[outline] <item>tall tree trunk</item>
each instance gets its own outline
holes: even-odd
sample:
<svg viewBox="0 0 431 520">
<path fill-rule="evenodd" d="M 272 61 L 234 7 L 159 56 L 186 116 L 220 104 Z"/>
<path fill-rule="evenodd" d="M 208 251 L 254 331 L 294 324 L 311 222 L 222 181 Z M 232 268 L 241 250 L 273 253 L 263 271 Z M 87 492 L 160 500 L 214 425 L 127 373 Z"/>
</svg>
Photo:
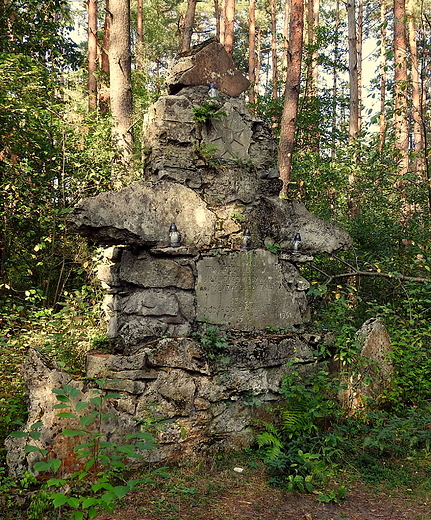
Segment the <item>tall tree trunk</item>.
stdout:
<svg viewBox="0 0 431 520">
<path fill-rule="evenodd" d="M 256 85 L 255 86 L 256 78 L 255 72 L 256 64 L 256 56 L 255 43 L 256 33 L 255 0 L 250 0 L 249 5 L 249 58 L 248 62 L 249 66 L 249 80 L 251 84 L 249 92 L 249 101 L 252 105 L 256 103 L 256 97 L 255 93 Z"/>
<path fill-rule="evenodd" d="M 90 112 L 97 110 L 97 79 L 96 75 L 97 69 L 97 0 L 87 0 L 88 24 L 88 108 Z"/>
<path fill-rule="evenodd" d="M 261 71 L 261 58 L 262 54 L 261 49 L 261 45 L 262 39 L 261 30 L 260 26 L 257 26 L 256 33 L 257 33 L 256 42 L 256 63 L 255 80 L 256 86 L 255 90 L 257 99 L 258 97 L 259 87 L 260 83 Z"/>
<path fill-rule="evenodd" d="M 110 90 L 111 110 L 114 122 L 113 127 L 113 139 L 119 150 L 121 157 L 121 162 L 126 168 L 131 161 L 133 143 L 132 124 L 132 109 L 131 68 L 130 37 L 130 0 L 110 0 L 109 5 L 111 19 L 109 56 L 110 76 Z"/>
<path fill-rule="evenodd" d="M 307 97 L 317 97 L 318 71 L 318 60 L 317 37 L 317 30 L 319 23 L 319 0 L 307 0 L 307 36 L 308 44 L 312 50 L 309 62 L 307 77 L 308 84 L 307 91 Z"/>
<path fill-rule="evenodd" d="M 271 29 L 271 58 L 272 80 L 272 99 L 275 100 L 278 98 L 278 91 L 277 86 L 278 78 L 277 55 L 277 36 L 276 13 L 276 4 L 275 0 L 270 0 L 270 7 Z"/>
<path fill-rule="evenodd" d="M 106 4 L 103 35 L 103 40 L 101 52 L 101 79 L 99 89 L 99 107 L 100 113 L 104 115 L 108 112 L 110 103 L 110 96 L 108 83 L 110 74 L 109 71 L 109 55 L 108 57 L 110 41 L 110 22 L 111 18 L 109 10 L 109 0 L 106 0 Z"/>
<path fill-rule="evenodd" d="M 291 0 L 291 11 L 289 35 L 289 48 L 287 74 L 285 89 L 283 110 L 281 119 L 280 136 L 278 155 L 278 166 L 281 180 L 283 181 L 283 185 L 280 196 L 287 197 L 289 189 L 290 176 L 292 167 L 292 155 L 295 142 L 296 122 L 297 118 L 300 87 L 302 55 L 303 45 L 303 32 L 304 0 Z"/>
<path fill-rule="evenodd" d="M 219 40 L 220 42 L 224 47 L 225 43 L 225 34 L 226 12 L 226 1 L 228 0 L 218 0 L 219 10 L 219 14 L 218 18 L 219 24 Z"/>
<path fill-rule="evenodd" d="M 138 70 L 142 68 L 143 48 L 143 0 L 137 0 L 137 34 L 136 57 L 136 67 Z"/>
<path fill-rule="evenodd" d="M 337 107 L 338 85 L 338 70 L 337 65 L 339 61 L 339 35 L 340 15 L 340 11 L 339 0 L 336 0 L 335 21 L 335 35 L 334 52 L 332 76 L 333 77 L 332 92 L 332 118 L 331 141 L 331 158 L 335 160 L 336 154 L 336 145 L 337 123 Z"/>
<path fill-rule="evenodd" d="M 214 0 L 214 8 L 216 24 L 216 33 L 215 35 L 217 40 L 219 40 L 221 44 L 221 29 L 220 25 L 221 15 L 220 3 L 219 0 Z"/>
<path fill-rule="evenodd" d="M 350 140 L 353 140 L 357 138 L 359 133 L 359 100 L 358 77 L 358 59 L 357 46 L 356 23 L 356 17 L 355 0 L 347 0 L 348 31 L 349 53 L 349 66 L 350 102 L 349 133 Z"/>
<path fill-rule="evenodd" d="M 234 37 L 234 29 L 235 7 L 235 0 L 225 0 L 224 33 L 224 42 L 223 44 L 227 52 L 231 57 L 233 53 Z"/>
<path fill-rule="evenodd" d="M 408 106 L 407 89 L 407 56 L 406 17 L 405 0 L 394 0 L 393 8 L 394 10 L 394 67 L 395 71 L 394 76 L 394 125 L 395 147 L 399 154 L 399 170 L 400 176 L 408 172 L 408 127 L 407 110 Z"/>
<path fill-rule="evenodd" d="M 381 154 L 384 148 L 386 136 L 386 96 L 387 74 L 386 44 L 386 8 L 387 10 L 386 0 L 381 0 L 380 9 L 380 53 L 380 73 L 381 77 L 380 86 L 380 105 L 379 128 L 379 150 Z"/>
<path fill-rule="evenodd" d="M 363 35 L 364 11 L 363 0 L 358 0 L 358 10 L 357 33 L 357 57 L 358 79 L 358 135 L 361 131 L 362 127 L 362 77 L 363 47 Z"/>
<path fill-rule="evenodd" d="M 415 171 L 424 171 L 424 141 L 422 115 L 422 106 L 420 92 L 419 67 L 416 34 L 416 27 L 414 13 L 415 2 L 412 0 L 408 0 L 407 4 L 409 45 L 410 51 L 411 76 L 412 96 L 413 122 L 413 133 L 415 157 L 414 163 Z"/>
<path fill-rule="evenodd" d="M 285 82 L 287 70 L 288 53 L 289 45 L 289 35 L 290 13 L 290 1 L 285 0 L 285 5 L 284 11 L 283 34 L 283 44 L 282 65 L 282 69 L 283 79 Z"/>
<path fill-rule="evenodd" d="M 185 52 L 190 50 L 193 31 L 194 20 L 195 18 L 196 6 L 197 0 L 188 0 L 187 8 L 184 21 L 183 33 L 181 38 L 180 47 L 180 52 Z"/>
</svg>

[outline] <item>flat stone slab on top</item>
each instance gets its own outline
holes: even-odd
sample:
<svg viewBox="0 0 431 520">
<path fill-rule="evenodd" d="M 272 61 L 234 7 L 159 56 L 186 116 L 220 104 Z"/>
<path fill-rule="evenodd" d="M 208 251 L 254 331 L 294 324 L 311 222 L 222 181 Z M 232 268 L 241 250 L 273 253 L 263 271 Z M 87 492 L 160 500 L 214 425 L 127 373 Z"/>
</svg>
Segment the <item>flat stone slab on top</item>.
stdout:
<svg viewBox="0 0 431 520">
<path fill-rule="evenodd" d="M 310 286 L 289 263 L 279 262 L 277 256 L 265 250 L 255 250 L 251 251 L 240 251 L 225 255 L 205 257 L 197 263 L 198 276 L 196 288 L 197 308 L 197 320 L 209 322 L 223 327 L 244 330 L 262 330 L 269 326 L 276 328 L 285 328 L 307 321 L 307 308 L 305 291 Z"/>
<path fill-rule="evenodd" d="M 177 62 L 173 66 L 167 79 L 167 83 L 171 94 L 175 94 L 185 86 L 209 84 L 211 82 L 215 83 L 217 89 L 221 92 L 230 96 L 237 96 L 246 90 L 250 84 L 249 80 L 236 68 L 231 57 L 227 53 L 223 46 L 216 41 L 211 41 L 206 44 L 202 44 L 193 49 L 188 53 L 179 57 Z"/>
</svg>

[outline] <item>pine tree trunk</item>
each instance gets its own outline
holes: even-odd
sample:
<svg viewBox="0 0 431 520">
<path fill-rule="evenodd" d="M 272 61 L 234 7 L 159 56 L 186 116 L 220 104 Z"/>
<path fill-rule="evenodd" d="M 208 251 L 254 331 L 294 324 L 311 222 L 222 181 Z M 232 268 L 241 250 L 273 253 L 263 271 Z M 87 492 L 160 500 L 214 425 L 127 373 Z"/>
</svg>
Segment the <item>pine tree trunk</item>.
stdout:
<svg viewBox="0 0 431 520">
<path fill-rule="evenodd" d="M 394 0 L 394 67 L 395 71 L 394 76 L 394 125 L 395 147 L 399 155 L 399 174 L 404 175 L 408 170 L 408 125 L 407 110 L 408 106 L 407 89 L 407 57 L 406 18 L 405 0 Z"/>
<path fill-rule="evenodd" d="M 278 93 L 277 84 L 278 78 L 277 55 L 277 37 L 276 14 L 276 4 L 275 0 L 270 0 L 271 29 L 271 52 L 272 86 L 272 99 L 275 100 L 278 98 Z"/>
<path fill-rule="evenodd" d="M 96 75 L 97 69 L 97 0 L 87 0 L 88 26 L 88 108 L 90 112 L 97 110 L 97 79 Z"/>
<path fill-rule="evenodd" d="M 215 35 L 217 40 L 221 43 L 221 31 L 220 24 L 221 16 L 221 12 L 219 0 L 214 0 L 214 8 L 216 24 L 216 33 Z"/>
<path fill-rule="evenodd" d="M 416 35 L 416 29 L 414 15 L 414 8 L 415 2 L 408 0 L 408 28 L 410 55 L 412 94 L 413 124 L 413 135 L 415 156 L 414 165 L 416 171 L 424 171 L 424 140 L 422 114 L 422 106 L 420 92 L 419 69 Z"/>
<path fill-rule="evenodd" d="M 359 129 L 359 100 L 358 77 L 358 59 L 357 46 L 356 23 L 356 17 L 355 0 L 348 0 L 347 5 L 348 27 L 349 57 L 349 77 L 350 105 L 349 128 L 349 137 L 351 141 L 358 137 Z"/>
<path fill-rule="evenodd" d="M 336 145 L 337 123 L 337 107 L 338 85 L 338 74 L 337 65 L 339 61 L 339 36 L 340 14 L 339 0 L 336 0 L 335 21 L 335 32 L 336 30 L 335 38 L 333 58 L 333 68 L 332 101 L 332 113 L 331 148 L 331 158 L 335 160 L 336 154 Z"/>
<path fill-rule="evenodd" d="M 384 148 L 386 136 L 386 87 L 387 83 L 386 46 L 386 0 L 381 0 L 380 11 L 380 26 L 381 24 L 380 33 L 380 73 L 381 77 L 380 86 L 380 105 L 379 128 L 379 150 L 382 154 Z"/>
<path fill-rule="evenodd" d="M 361 111 L 362 103 L 362 75 L 363 67 L 362 69 L 363 53 L 363 26 L 364 20 L 363 11 L 363 0 L 358 0 L 358 10 L 357 33 L 357 57 L 358 79 L 358 134 L 360 134 L 362 127 L 362 109 Z"/>
<path fill-rule="evenodd" d="M 288 58 L 289 40 L 289 35 L 290 13 L 290 2 L 286 0 L 285 5 L 284 13 L 283 32 L 283 47 L 282 64 L 282 68 L 283 80 L 286 81 L 287 65 Z"/>
<path fill-rule="evenodd" d="M 227 53 L 232 56 L 233 52 L 234 38 L 234 29 L 235 7 L 235 0 L 225 0 L 224 21 L 224 40 L 223 44 Z"/>
<path fill-rule="evenodd" d="M 132 100 L 131 75 L 130 30 L 130 0 L 110 0 L 109 5 L 111 19 L 109 57 L 110 75 L 110 92 L 111 110 L 114 122 L 113 127 L 113 138 L 120 154 L 120 161 L 126 168 L 131 161 L 133 141 L 132 126 Z"/>
<path fill-rule="evenodd" d="M 303 0 L 291 0 L 291 11 L 289 35 L 289 47 L 287 73 L 285 89 L 284 103 L 281 121 L 279 149 L 278 152 L 278 166 L 281 180 L 283 181 L 283 185 L 280 196 L 287 197 L 289 189 L 290 177 L 292 166 L 292 155 L 295 142 L 296 122 L 297 118 L 300 87 L 304 24 L 303 20 L 304 12 L 304 4 Z"/>
<path fill-rule="evenodd" d="M 136 56 L 135 60 L 136 64 L 136 67 L 138 70 L 142 68 L 143 48 L 143 0 L 137 0 L 137 33 Z"/>
<path fill-rule="evenodd" d="M 255 4 L 255 0 L 250 0 L 249 7 L 249 58 L 248 62 L 249 68 L 249 80 L 251 84 L 249 92 L 249 101 L 252 105 L 256 103 L 255 86 L 256 79 L 255 70 L 256 66 L 255 45 L 256 31 Z"/>
<path fill-rule="evenodd" d="M 194 20 L 195 18 L 196 6 L 197 0 L 188 0 L 187 9 L 185 16 L 184 23 L 183 31 L 181 39 L 180 48 L 179 52 L 185 52 L 190 50 L 193 31 Z"/>
</svg>

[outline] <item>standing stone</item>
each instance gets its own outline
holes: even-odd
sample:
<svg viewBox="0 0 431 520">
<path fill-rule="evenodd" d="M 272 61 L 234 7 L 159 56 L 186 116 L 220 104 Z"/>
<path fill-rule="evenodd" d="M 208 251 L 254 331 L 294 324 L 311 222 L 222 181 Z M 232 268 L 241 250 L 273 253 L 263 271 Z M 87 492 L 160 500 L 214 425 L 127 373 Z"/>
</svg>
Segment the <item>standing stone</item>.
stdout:
<svg viewBox="0 0 431 520">
<path fill-rule="evenodd" d="M 390 338 L 387 330 L 380 318 L 371 318 L 365 322 L 356 334 L 357 339 L 362 345 L 357 365 L 355 369 L 350 369 L 344 379 L 344 383 L 347 388 L 339 392 L 339 398 L 345 410 L 349 413 L 354 413 L 358 410 L 366 407 L 366 400 L 371 399 L 376 400 L 388 386 L 393 373 L 393 367 L 391 359 L 392 350 Z"/>
</svg>

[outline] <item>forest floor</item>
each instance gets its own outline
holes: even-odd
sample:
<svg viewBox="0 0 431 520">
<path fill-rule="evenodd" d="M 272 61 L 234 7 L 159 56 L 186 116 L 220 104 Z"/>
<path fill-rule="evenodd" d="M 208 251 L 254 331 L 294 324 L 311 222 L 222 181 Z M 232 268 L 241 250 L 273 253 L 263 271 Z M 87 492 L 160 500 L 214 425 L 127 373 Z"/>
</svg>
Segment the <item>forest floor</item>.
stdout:
<svg viewBox="0 0 431 520">
<path fill-rule="evenodd" d="M 303 494 L 287 491 L 270 485 L 262 464 L 257 463 L 246 468 L 242 459 L 244 471 L 240 473 L 233 470 L 238 461 L 234 461 L 220 469 L 218 464 L 176 469 L 171 472 L 171 478 L 130 494 L 113 514 L 102 514 L 99 520 L 343 520 L 431 520 L 431 489 L 429 485 L 421 486 L 417 489 L 402 487 L 389 489 L 382 483 L 375 485 L 367 485 L 346 474 L 331 483 L 334 489 L 341 485 L 347 486 L 346 500 L 338 503 L 321 503 L 316 494 Z"/>
</svg>

